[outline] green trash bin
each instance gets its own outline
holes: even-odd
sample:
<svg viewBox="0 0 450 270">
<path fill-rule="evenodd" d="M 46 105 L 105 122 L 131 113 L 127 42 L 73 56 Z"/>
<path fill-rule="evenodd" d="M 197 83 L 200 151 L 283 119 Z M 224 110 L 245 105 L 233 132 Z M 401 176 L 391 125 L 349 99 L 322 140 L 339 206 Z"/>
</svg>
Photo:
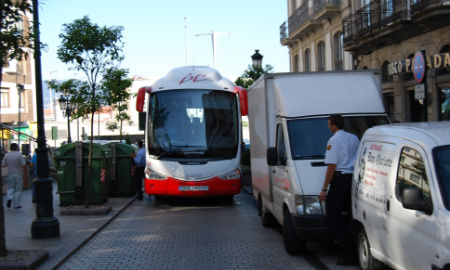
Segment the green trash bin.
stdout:
<svg viewBox="0 0 450 270">
<path fill-rule="evenodd" d="M 93 144 L 92 167 L 91 176 L 88 180 L 88 167 L 89 143 L 76 142 L 65 145 L 55 150 L 55 155 L 54 157 L 57 174 L 58 192 L 60 196 L 60 206 L 76 205 L 80 205 L 85 203 L 84 195 L 85 191 L 85 182 L 89 181 L 89 187 L 88 192 L 89 204 L 103 204 L 107 199 L 107 192 L 108 188 L 107 183 L 108 174 L 111 164 L 110 148 L 99 144 Z"/>
<path fill-rule="evenodd" d="M 128 197 L 136 194 L 134 177 L 135 169 L 133 158 L 132 154 L 133 155 L 135 151 L 134 147 L 128 144 L 118 143 L 111 143 L 107 144 L 110 149 L 112 159 L 111 160 L 111 166 L 109 174 L 108 191 L 108 195 L 112 197 Z"/>
</svg>

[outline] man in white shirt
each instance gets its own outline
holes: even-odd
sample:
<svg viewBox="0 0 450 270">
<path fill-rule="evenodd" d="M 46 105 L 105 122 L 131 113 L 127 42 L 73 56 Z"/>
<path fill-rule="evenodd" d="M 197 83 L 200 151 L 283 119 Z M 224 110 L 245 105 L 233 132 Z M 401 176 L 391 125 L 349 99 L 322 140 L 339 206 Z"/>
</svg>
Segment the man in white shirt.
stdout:
<svg viewBox="0 0 450 270">
<path fill-rule="evenodd" d="M 6 153 L 2 161 L 2 167 L 8 169 L 8 174 L 5 179 L 7 182 L 8 187 L 7 190 L 7 206 L 9 209 L 12 205 L 15 209 L 21 208 L 21 196 L 23 185 L 23 176 L 25 176 L 27 181 L 27 169 L 25 160 L 21 154 L 18 150 L 19 146 L 15 143 L 10 144 L 10 152 Z"/>
<path fill-rule="evenodd" d="M 337 262 L 338 265 L 352 265 L 358 263 L 354 251 L 354 245 L 352 237 L 349 230 L 351 213 L 351 185 L 354 162 L 355 161 L 359 145 L 359 140 L 357 136 L 343 130 L 344 122 L 341 115 L 333 114 L 328 119 L 328 126 L 333 135 L 328 142 L 325 157 L 325 161 L 327 168 L 325 179 L 319 199 L 326 202 L 326 213 L 328 226 L 339 246 L 340 256 Z"/>
</svg>

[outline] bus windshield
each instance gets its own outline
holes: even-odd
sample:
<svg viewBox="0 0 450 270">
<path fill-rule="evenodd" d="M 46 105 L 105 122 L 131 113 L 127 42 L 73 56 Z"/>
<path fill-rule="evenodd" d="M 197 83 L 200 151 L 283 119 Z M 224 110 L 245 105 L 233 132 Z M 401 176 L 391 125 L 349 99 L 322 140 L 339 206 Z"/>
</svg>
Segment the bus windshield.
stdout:
<svg viewBox="0 0 450 270">
<path fill-rule="evenodd" d="M 231 159 L 236 157 L 239 143 L 239 126 L 237 102 L 235 94 L 227 91 L 198 89 L 184 89 L 156 92 L 151 94 L 149 103 L 148 130 L 147 134 L 149 153 L 163 159 L 195 158 L 218 159 Z"/>
<path fill-rule="evenodd" d="M 328 117 L 319 117 L 317 118 L 310 118 L 289 120 L 287 123 L 292 156 L 293 159 L 325 159 L 326 144 L 332 135 L 328 127 Z M 352 133 L 358 136 L 360 140 L 365 130 L 376 125 L 388 124 L 389 122 L 388 118 L 384 116 L 344 116 L 344 130 Z"/>
</svg>

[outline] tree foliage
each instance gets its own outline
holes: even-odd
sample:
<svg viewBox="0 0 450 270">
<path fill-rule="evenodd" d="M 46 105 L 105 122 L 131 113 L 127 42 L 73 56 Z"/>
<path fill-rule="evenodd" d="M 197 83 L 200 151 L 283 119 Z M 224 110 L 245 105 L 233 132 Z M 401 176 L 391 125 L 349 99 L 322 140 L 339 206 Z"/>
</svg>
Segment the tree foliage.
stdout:
<svg viewBox="0 0 450 270">
<path fill-rule="evenodd" d="M 25 47 L 31 48 L 32 35 L 30 31 L 26 31 L 19 25 L 23 25 L 23 17 L 26 13 L 31 11 L 31 6 L 30 1 L 24 0 L 0 0 L 0 68 L 3 67 L 4 63 L 12 59 L 20 59 L 28 54 L 28 52 Z"/>
<path fill-rule="evenodd" d="M 122 140 L 122 132 L 123 122 L 126 121 L 131 122 L 130 116 L 127 112 L 128 108 L 128 101 L 131 95 L 127 90 L 132 84 L 132 79 L 127 78 L 128 70 L 114 67 L 109 69 L 108 69 L 103 78 L 102 83 L 102 87 L 106 103 L 110 105 L 117 113 L 115 117 L 117 122 L 108 123 L 108 129 L 113 130 L 119 129 L 120 133 L 120 140 Z"/>
<path fill-rule="evenodd" d="M 247 89 L 250 85 L 252 85 L 254 81 L 256 81 L 259 77 L 265 73 L 269 73 L 273 71 L 273 66 L 267 64 L 264 68 L 260 66 L 250 65 L 248 67 L 243 73 L 242 76 L 238 77 L 235 82 L 235 84 L 242 87 Z"/>
<path fill-rule="evenodd" d="M 74 93 L 75 99 L 81 101 L 83 98 L 85 106 L 79 108 L 81 114 L 86 108 L 86 112 L 91 114 L 91 133 L 88 162 L 88 176 L 92 169 L 92 156 L 94 116 L 95 112 L 99 110 L 102 104 L 104 93 L 99 85 L 100 80 L 107 75 L 109 69 L 118 66 L 123 59 L 123 44 L 121 40 L 122 36 L 123 27 L 120 26 L 102 27 L 90 21 L 89 17 L 86 16 L 71 23 L 63 25 L 63 31 L 59 36 L 61 39 L 61 44 L 57 51 L 58 58 L 64 63 L 72 65 L 72 68 L 85 74 L 89 88 L 82 87 L 80 92 Z M 85 189 L 85 207 L 89 206 L 88 192 Z M 85 187 L 90 186 L 86 182 Z"/>
<path fill-rule="evenodd" d="M 91 105 L 86 102 L 90 97 L 91 92 L 89 86 L 86 82 L 80 80 L 74 79 L 71 79 L 59 82 L 55 80 L 47 81 L 48 88 L 53 90 L 57 93 L 61 93 L 64 97 L 69 99 L 71 104 L 76 104 L 76 110 L 71 113 L 72 120 L 73 119 L 81 118 L 85 119 L 89 117 L 91 112 Z M 96 100 L 95 103 L 101 103 L 101 100 Z M 99 106 L 98 104 L 94 106 Z"/>
</svg>

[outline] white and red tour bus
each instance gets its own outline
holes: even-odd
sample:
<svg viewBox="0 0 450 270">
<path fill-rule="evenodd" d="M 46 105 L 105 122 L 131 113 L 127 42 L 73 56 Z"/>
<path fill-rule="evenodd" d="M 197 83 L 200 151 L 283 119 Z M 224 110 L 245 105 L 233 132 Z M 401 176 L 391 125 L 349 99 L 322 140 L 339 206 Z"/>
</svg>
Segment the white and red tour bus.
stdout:
<svg viewBox="0 0 450 270">
<path fill-rule="evenodd" d="M 242 146 L 241 115 L 247 115 L 247 98 L 245 89 L 236 86 L 214 69 L 202 66 L 187 66 L 174 69 L 149 87 L 141 87 L 138 91 L 136 109 L 141 112 L 144 110 L 145 99 L 147 98 L 145 145 L 146 149 L 145 192 L 150 195 L 163 196 L 196 197 L 223 196 L 232 196 L 240 192 L 241 185 L 240 174 L 240 157 Z"/>
</svg>

